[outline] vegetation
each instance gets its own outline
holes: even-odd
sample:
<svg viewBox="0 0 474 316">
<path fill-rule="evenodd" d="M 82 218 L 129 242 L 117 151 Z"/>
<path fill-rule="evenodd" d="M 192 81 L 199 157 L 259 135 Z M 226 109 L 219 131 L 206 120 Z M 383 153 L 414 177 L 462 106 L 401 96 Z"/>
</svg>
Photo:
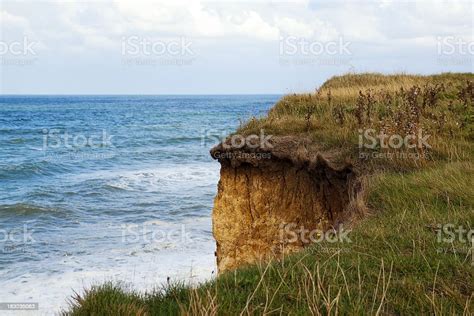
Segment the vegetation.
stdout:
<svg viewBox="0 0 474 316">
<path fill-rule="evenodd" d="M 358 167 L 365 181 L 364 202 L 368 210 L 348 234 L 351 242 L 322 242 L 313 244 L 304 251 L 282 259 L 241 268 L 196 287 L 179 284 L 171 284 L 152 293 L 138 293 L 116 284 L 101 285 L 88 290 L 84 296 L 77 295 L 72 299 L 70 309 L 64 314 L 77 315 L 233 315 L 237 314 L 346 315 L 472 315 L 474 311 L 474 240 L 469 240 L 474 221 L 473 107 L 474 103 L 474 74 L 445 74 L 430 76 L 363 74 L 350 74 L 330 79 L 314 93 L 284 96 L 264 118 L 253 119 L 239 129 L 238 133 L 249 134 L 264 129 L 266 134 L 310 137 L 326 151 L 335 152 L 337 157 L 349 160 Z M 388 134 L 415 135 L 421 130 L 430 135 L 429 146 L 416 146 L 412 148 L 373 148 L 370 152 L 385 153 L 411 152 L 417 155 L 387 155 L 377 158 L 372 155 L 360 160 L 359 130 L 370 129 Z M 464 228 L 451 236 L 452 228 Z"/>
<path fill-rule="evenodd" d="M 253 119 L 239 129 L 237 133 L 252 134 L 264 129 L 267 134 L 276 135 L 293 135 L 312 138 L 324 150 L 338 153 L 336 158 L 350 161 L 355 164 L 368 169 L 392 169 L 400 171 L 425 166 L 430 161 L 468 160 L 472 153 L 472 142 L 474 138 L 474 74 L 448 74 L 434 75 L 434 76 L 363 74 L 358 75 L 352 74 L 331 78 L 312 94 L 295 94 L 285 96 L 272 108 L 267 117 Z M 428 144 L 431 148 L 424 146 L 393 148 L 375 148 L 375 152 L 382 152 L 387 159 L 360 159 L 359 136 L 368 129 L 372 129 L 375 136 L 381 134 L 407 136 L 430 135 Z"/>
</svg>

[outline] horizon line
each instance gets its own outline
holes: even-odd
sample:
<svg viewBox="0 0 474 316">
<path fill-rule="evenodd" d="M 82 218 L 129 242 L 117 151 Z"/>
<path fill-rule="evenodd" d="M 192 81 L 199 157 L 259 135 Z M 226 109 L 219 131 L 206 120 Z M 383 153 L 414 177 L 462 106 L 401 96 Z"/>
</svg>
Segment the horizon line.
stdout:
<svg viewBox="0 0 474 316">
<path fill-rule="evenodd" d="M 192 93 L 188 94 L 106 94 L 108 93 L 100 94 L 79 94 L 75 93 L 69 94 L 48 94 L 44 93 L 38 94 L 6 94 L 0 93 L 0 97 L 7 96 L 233 96 L 240 95 L 244 96 L 259 95 L 283 95 L 286 93 L 227 93 L 193 94 Z M 294 93 L 292 92 L 286 92 L 289 93 Z"/>
</svg>

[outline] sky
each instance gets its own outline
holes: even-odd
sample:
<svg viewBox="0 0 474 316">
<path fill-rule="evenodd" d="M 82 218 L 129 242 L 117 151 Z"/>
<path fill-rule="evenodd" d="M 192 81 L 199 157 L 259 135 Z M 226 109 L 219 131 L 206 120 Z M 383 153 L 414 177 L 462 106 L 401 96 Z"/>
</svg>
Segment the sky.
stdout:
<svg viewBox="0 0 474 316">
<path fill-rule="evenodd" d="M 240 0 L 228 1 L 175 0 L 159 1 L 130 0 L 108 1 L 9 1 L 0 0 L 0 94 L 278 94 L 312 91 L 332 76 L 352 72 L 412 73 L 427 74 L 446 72 L 473 72 L 474 48 L 474 2 L 462 0 L 438 1 L 342 1 L 338 0 L 318 1 L 306 0 L 286 1 Z"/>
</svg>

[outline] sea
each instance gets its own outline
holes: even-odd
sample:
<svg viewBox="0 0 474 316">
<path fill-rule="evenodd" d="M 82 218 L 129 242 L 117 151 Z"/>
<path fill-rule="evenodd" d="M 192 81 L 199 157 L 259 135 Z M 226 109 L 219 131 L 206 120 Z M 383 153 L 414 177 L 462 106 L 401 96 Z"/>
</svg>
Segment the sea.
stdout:
<svg viewBox="0 0 474 316">
<path fill-rule="evenodd" d="M 35 308 L 34 315 L 55 315 L 66 309 L 72 296 L 104 282 L 113 282 L 127 289 L 144 292 L 158 289 L 170 282 L 185 282 L 193 285 L 211 279 L 216 275 L 215 244 L 212 234 L 211 212 L 219 178 L 220 165 L 210 157 L 209 150 L 246 120 L 264 115 L 281 96 L 276 95 L 122 96 L 16 96 L 2 95 L 0 99 L 0 309 L 0 314 L 21 315 L 22 310 L 7 310 L 6 303 L 25 303 L 27 308 Z"/>
</svg>

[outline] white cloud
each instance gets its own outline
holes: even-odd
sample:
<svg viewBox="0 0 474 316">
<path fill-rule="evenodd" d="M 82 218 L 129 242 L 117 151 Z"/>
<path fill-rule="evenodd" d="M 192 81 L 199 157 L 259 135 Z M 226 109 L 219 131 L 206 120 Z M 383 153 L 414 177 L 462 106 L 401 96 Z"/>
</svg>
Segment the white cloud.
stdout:
<svg viewBox="0 0 474 316">
<path fill-rule="evenodd" d="M 22 29 L 26 32 L 31 32 L 30 26 L 34 27 L 38 36 L 44 37 L 44 41 L 69 36 L 64 45 L 70 45 L 76 36 L 76 44 L 109 47 L 121 36 L 129 34 L 139 34 L 159 36 L 217 37 L 241 37 L 250 39 L 267 41 L 278 40 L 278 34 L 284 34 L 328 40 L 338 35 L 353 41 L 368 42 L 375 44 L 385 43 L 393 38 L 404 39 L 449 34 L 468 35 L 472 30 L 472 4 L 468 1 L 433 1 L 409 2 L 381 1 L 351 2 L 311 9 L 311 3 L 303 1 L 293 3 L 245 2 L 214 3 L 197 0 L 183 1 L 160 0 L 156 1 L 141 1 L 119 0 L 115 2 L 49 2 L 27 9 L 31 2 L 10 2 L 2 11 L 2 27 Z"/>
<path fill-rule="evenodd" d="M 187 37 L 199 55 L 194 67 L 199 75 L 204 72 L 203 76 L 224 72 L 235 65 L 234 71 L 251 72 L 259 72 L 264 63 L 268 68 L 261 73 L 269 73 L 263 82 L 275 80 L 278 66 L 279 38 L 281 34 L 305 38 L 311 41 L 333 41 L 341 39 L 351 43 L 351 57 L 358 69 L 385 69 L 386 61 L 395 66 L 409 70 L 408 61 L 412 61 L 411 68 L 429 72 L 437 67 L 435 59 L 431 61 L 425 56 L 436 55 L 437 36 L 454 36 L 473 42 L 473 9 L 471 0 L 398 1 L 394 0 L 330 1 L 304 0 L 284 1 L 262 0 L 213 0 L 118 0 L 114 1 L 88 0 L 79 2 L 66 0 L 56 1 L 10 0 L 1 2 L 0 13 L 1 41 L 21 40 L 26 34 L 32 41 L 42 43 L 35 48 L 54 58 L 44 63 L 49 67 L 57 61 L 58 66 L 72 65 L 78 69 L 88 69 L 89 64 L 102 64 L 115 58 L 114 63 L 121 57 L 121 43 L 124 37 L 133 35 L 154 40 L 163 40 Z M 118 70 L 132 79 L 136 67 L 130 70 L 112 65 L 108 69 Z M 289 71 L 279 77 L 293 80 L 298 72 L 298 80 L 304 81 L 298 70 L 293 73 Z M 175 72 L 180 80 L 183 69 L 169 68 L 169 74 Z M 92 74 L 101 77 L 100 69 L 89 68 Z M 60 69 L 56 69 L 56 73 L 65 77 L 71 75 Z M 312 81 L 315 72 L 306 70 L 310 75 L 308 81 Z M 146 84 L 133 81 L 134 85 Z"/>
<path fill-rule="evenodd" d="M 243 7 L 233 12 L 226 10 L 218 10 L 207 4 L 205 5 L 199 1 L 181 2 L 160 1 L 146 2 L 140 2 L 119 1 L 117 4 L 118 14 L 122 17 L 129 29 L 138 32 L 150 32 L 161 33 L 165 35 L 173 35 L 198 37 L 246 36 L 246 37 L 265 40 L 276 39 L 278 34 L 278 29 L 263 20 L 259 13 L 253 10 L 248 10 Z"/>
<path fill-rule="evenodd" d="M 19 15 L 16 15 L 12 13 L 8 12 L 4 10 L 0 10 L 0 28 L 2 40 L 14 40 L 32 34 L 32 31 L 30 27 L 28 19 Z"/>
</svg>

